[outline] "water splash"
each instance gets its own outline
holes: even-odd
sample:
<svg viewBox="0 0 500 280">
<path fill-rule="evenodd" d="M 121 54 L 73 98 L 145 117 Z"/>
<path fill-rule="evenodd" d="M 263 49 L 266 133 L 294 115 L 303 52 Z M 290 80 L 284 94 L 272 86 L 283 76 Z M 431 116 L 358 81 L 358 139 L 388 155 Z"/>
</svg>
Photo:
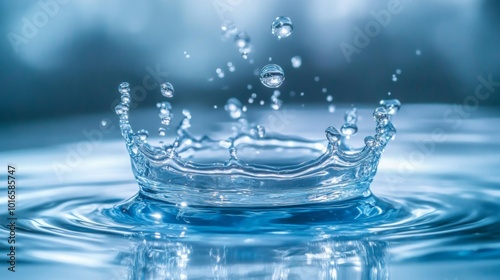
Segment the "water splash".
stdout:
<svg viewBox="0 0 500 280">
<path fill-rule="evenodd" d="M 293 205 L 342 200 L 369 195 L 369 185 L 375 175 L 379 159 L 384 148 L 397 132 L 391 122 L 391 118 L 401 106 L 398 100 L 383 100 L 374 113 L 376 132 L 373 136 L 366 136 L 364 147 L 354 148 L 345 144 L 348 138 L 357 132 L 357 112 L 355 108 L 345 113 L 345 123 L 339 131 L 333 127 L 326 129 L 326 140 L 311 141 L 296 137 L 267 132 L 264 126 L 250 123 L 246 118 L 242 104 L 237 98 L 230 98 L 224 108 L 234 121 L 232 137 L 222 139 L 213 139 L 209 136 L 195 137 L 189 133 L 191 116 L 188 110 L 183 110 L 183 118 L 177 128 L 177 136 L 171 144 L 155 145 L 150 141 L 148 132 L 141 130 L 134 132 L 129 122 L 129 103 L 125 101 L 117 105 L 116 112 L 120 118 L 120 127 L 130 155 L 134 174 L 141 188 L 141 193 L 149 197 L 178 204 L 187 201 L 193 205 L 246 206 Z M 172 118 L 171 107 L 169 102 L 160 102 L 159 107 L 162 124 L 169 125 Z M 124 82 L 119 89 L 122 99 L 129 93 L 129 86 Z M 279 91 L 274 91 L 272 100 L 279 98 Z M 252 98 L 258 97 L 252 93 Z"/>
</svg>

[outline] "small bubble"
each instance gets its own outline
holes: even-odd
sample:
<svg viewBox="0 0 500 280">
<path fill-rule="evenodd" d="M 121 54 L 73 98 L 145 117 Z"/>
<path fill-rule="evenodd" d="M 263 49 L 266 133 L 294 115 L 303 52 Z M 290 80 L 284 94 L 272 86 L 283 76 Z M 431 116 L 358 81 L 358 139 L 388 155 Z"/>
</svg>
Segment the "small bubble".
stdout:
<svg viewBox="0 0 500 280">
<path fill-rule="evenodd" d="M 256 93 L 252 93 L 251 96 L 251 97 L 255 99 L 257 96 L 257 94 Z"/>
<path fill-rule="evenodd" d="M 333 100 L 333 96 L 332 95 L 328 95 L 326 98 L 327 102 L 332 102 Z"/>
<path fill-rule="evenodd" d="M 224 108 L 229 114 L 231 118 L 236 119 L 240 118 L 242 115 L 242 105 L 240 101 L 238 99 L 234 98 L 229 98 Z"/>
<path fill-rule="evenodd" d="M 184 51 L 185 58 L 189 59 L 190 58 L 190 54 L 187 53 L 187 51 Z"/>
<path fill-rule="evenodd" d="M 271 28 L 272 30 L 272 34 L 276 36 L 279 39 L 285 38 L 291 35 L 293 31 L 293 25 L 291 20 L 289 17 L 281 16 L 276 18 L 272 24 Z"/>
<path fill-rule="evenodd" d="M 384 106 L 387 111 L 388 114 L 393 115 L 399 110 L 401 106 L 401 102 L 397 99 L 391 99 L 387 100 L 381 100 L 380 103 L 381 106 Z"/>
<path fill-rule="evenodd" d="M 284 73 L 283 69 L 279 66 L 275 64 L 268 64 L 261 69 L 260 74 L 260 80 L 262 84 L 269 88 L 276 88 L 280 86 L 283 82 L 285 79 Z"/>
<path fill-rule="evenodd" d="M 170 83 L 162 83 L 160 86 L 161 91 L 162 95 L 168 98 L 172 98 L 174 94 L 174 88 L 172 84 Z"/>
<path fill-rule="evenodd" d="M 249 104 L 252 104 L 254 102 L 254 98 L 249 98 L 248 101 Z"/>
<path fill-rule="evenodd" d="M 242 32 L 237 33 L 234 38 L 234 41 L 237 47 L 241 49 L 247 47 L 248 44 L 249 46 L 250 41 L 250 37 L 246 32 L 242 31 Z"/>
<path fill-rule="evenodd" d="M 129 109 L 128 109 L 127 105 L 126 107 L 123 103 L 119 104 L 115 107 L 115 110 L 116 114 L 120 115 L 125 114 L 127 113 Z"/>
<path fill-rule="evenodd" d="M 121 94 L 125 94 L 130 92 L 130 84 L 127 82 L 123 82 L 119 85 L 118 90 Z"/>
<path fill-rule="evenodd" d="M 347 124 L 342 125 L 341 129 L 341 133 L 346 136 L 351 136 L 357 133 L 358 129 L 358 128 L 356 124 L 349 123 L 345 123 Z"/>
<path fill-rule="evenodd" d="M 242 106 L 242 111 L 245 112 L 247 111 L 247 106 L 243 105 L 245 106 Z"/>
<path fill-rule="evenodd" d="M 237 28 L 235 24 L 231 21 L 229 20 L 225 20 L 221 25 L 222 35 L 224 39 L 227 39 L 233 36 L 237 33 Z"/>
<path fill-rule="evenodd" d="M 306 94 L 304 92 L 300 92 L 300 96 L 304 96 Z"/>
<path fill-rule="evenodd" d="M 292 67 L 297 68 L 299 68 L 301 66 L 302 62 L 302 60 L 300 56 L 295 56 L 291 58 Z"/>
<path fill-rule="evenodd" d="M 333 144 L 335 144 L 339 142 L 341 138 L 341 134 L 339 133 L 337 129 L 332 126 L 329 126 L 325 131 L 326 136 L 329 142 Z"/>
<path fill-rule="evenodd" d="M 282 106 L 283 102 L 277 97 L 280 95 L 276 95 L 273 94 L 272 98 L 271 96 L 271 108 L 275 110 L 279 110 Z"/>
<path fill-rule="evenodd" d="M 322 93 L 326 93 L 327 91 L 327 89 L 326 88 L 322 88 Z"/>
<path fill-rule="evenodd" d="M 107 121 L 103 119 L 102 121 L 101 119 L 101 125 L 102 127 L 106 127 L 108 123 Z"/>
<path fill-rule="evenodd" d="M 335 105 L 330 105 L 328 106 L 328 110 L 330 113 L 334 113 L 336 108 Z"/>
<path fill-rule="evenodd" d="M 166 134 L 166 129 L 161 127 L 158 129 L 158 132 L 159 136 L 165 136 Z"/>
<path fill-rule="evenodd" d="M 393 82 L 397 82 L 397 80 L 398 80 L 396 75 L 394 73 L 392 76 L 392 80 Z"/>
<path fill-rule="evenodd" d="M 235 68 L 233 64 L 231 63 L 233 62 L 229 62 L 227 63 L 228 69 L 230 72 L 234 72 L 235 70 Z"/>
<path fill-rule="evenodd" d="M 315 76 L 314 79 L 315 82 L 319 82 L 320 80 L 321 79 L 317 76 Z"/>
<path fill-rule="evenodd" d="M 264 127 L 260 125 L 258 125 L 256 126 L 257 130 L 257 134 L 259 138 L 263 138 L 264 137 L 266 132 Z"/>
<path fill-rule="evenodd" d="M 216 109 L 219 107 L 216 105 L 214 105 L 213 108 Z"/>
<path fill-rule="evenodd" d="M 217 68 L 216 71 L 217 74 L 219 78 L 224 78 L 225 75 L 222 69 L 221 68 Z"/>
<path fill-rule="evenodd" d="M 244 52 L 241 53 L 242 58 L 246 60 L 248 57 L 248 53 Z"/>
<path fill-rule="evenodd" d="M 183 109 L 182 112 L 183 116 L 188 119 L 191 119 L 192 117 L 190 111 L 186 109 Z"/>
<path fill-rule="evenodd" d="M 401 69 L 396 69 L 396 74 L 399 75 L 403 72 L 402 71 Z"/>
<path fill-rule="evenodd" d="M 417 56 L 420 56 L 421 54 L 421 50 L 419 49 L 417 49 L 415 53 L 416 53 Z"/>
<path fill-rule="evenodd" d="M 250 90 L 254 87 L 250 84 L 248 84 L 247 87 L 248 90 Z"/>
<path fill-rule="evenodd" d="M 272 61 L 272 57 L 269 57 L 268 60 L 270 63 Z"/>
<path fill-rule="evenodd" d="M 391 94 L 391 92 L 388 92 L 388 96 L 392 95 Z"/>
<path fill-rule="evenodd" d="M 364 141 L 366 145 L 366 146 L 371 147 L 375 146 L 376 142 L 374 137 L 372 136 L 369 136 L 365 137 Z"/>
<path fill-rule="evenodd" d="M 146 130 L 142 129 L 138 131 L 137 131 L 136 135 L 139 136 L 140 140 L 144 142 L 146 141 L 149 135 L 149 132 Z"/>
<path fill-rule="evenodd" d="M 264 99 L 263 101 L 262 99 L 260 102 L 260 105 L 264 105 L 265 103 Z"/>
</svg>

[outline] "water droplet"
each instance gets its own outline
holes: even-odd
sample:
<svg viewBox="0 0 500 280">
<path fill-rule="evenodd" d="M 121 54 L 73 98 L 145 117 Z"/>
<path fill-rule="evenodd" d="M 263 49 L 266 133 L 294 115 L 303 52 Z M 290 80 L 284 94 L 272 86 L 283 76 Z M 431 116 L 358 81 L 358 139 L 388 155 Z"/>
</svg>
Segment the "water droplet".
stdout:
<svg viewBox="0 0 500 280">
<path fill-rule="evenodd" d="M 282 100 L 278 99 L 278 98 L 273 96 L 272 98 L 271 96 L 271 108 L 275 110 L 279 110 L 282 106 L 283 103 Z"/>
<path fill-rule="evenodd" d="M 242 105 L 240 101 L 238 99 L 234 98 L 230 98 L 227 102 L 224 108 L 229 114 L 231 118 L 236 119 L 240 118 L 242 115 Z"/>
<path fill-rule="evenodd" d="M 257 94 L 256 93 L 252 93 L 251 96 L 251 97 L 255 99 L 257 96 Z"/>
<path fill-rule="evenodd" d="M 334 113 L 336 108 L 335 105 L 330 105 L 328 106 L 328 110 L 330 113 Z"/>
<path fill-rule="evenodd" d="M 357 125 L 352 123 L 347 123 L 343 125 L 342 125 L 341 129 L 341 133 L 346 136 L 351 136 L 357 133 L 358 129 Z"/>
<path fill-rule="evenodd" d="M 226 39 L 230 38 L 236 34 L 237 32 L 237 28 L 235 24 L 231 21 L 229 20 L 224 20 L 224 21 L 221 25 L 222 35 L 224 39 Z"/>
<path fill-rule="evenodd" d="M 249 98 L 248 101 L 249 104 L 252 104 L 254 102 L 254 98 Z"/>
<path fill-rule="evenodd" d="M 234 38 L 234 41 L 237 47 L 241 49 L 247 47 L 248 44 L 249 46 L 250 41 L 250 37 L 246 32 L 242 31 L 242 32 L 237 33 Z"/>
<path fill-rule="evenodd" d="M 241 53 L 242 58 L 246 60 L 248 57 L 248 53 L 244 52 Z"/>
<path fill-rule="evenodd" d="M 416 53 L 417 56 L 420 56 L 421 54 L 421 50 L 417 49 L 415 53 Z"/>
<path fill-rule="evenodd" d="M 385 107 L 386 110 L 389 115 L 393 115 L 397 112 L 398 112 L 401 106 L 401 102 L 397 99 L 390 99 L 388 100 L 382 100 L 380 101 L 380 105 Z"/>
<path fill-rule="evenodd" d="M 268 60 L 270 63 L 272 61 L 272 57 L 269 57 Z"/>
<path fill-rule="evenodd" d="M 322 88 L 322 93 L 326 93 L 327 91 L 327 89 L 326 88 Z"/>
<path fill-rule="evenodd" d="M 264 105 L 265 103 L 264 99 L 263 101 L 262 99 L 260 102 L 260 105 Z"/>
<path fill-rule="evenodd" d="M 127 82 L 123 82 L 119 85 L 118 90 L 121 94 L 129 93 L 130 91 L 130 84 Z"/>
<path fill-rule="evenodd" d="M 213 108 L 216 109 L 219 107 L 216 105 L 214 105 Z"/>
<path fill-rule="evenodd" d="M 187 53 L 187 51 L 184 51 L 184 54 L 187 59 L 191 58 L 190 57 L 190 54 Z"/>
<path fill-rule="evenodd" d="M 300 96 L 304 96 L 306 94 L 304 92 L 300 92 Z"/>
<path fill-rule="evenodd" d="M 248 111 L 247 110 L 247 106 L 243 105 L 242 110 L 244 112 Z"/>
<path fill-rule="evenodd" d="M 357 114 L 357 109 L 355 108 L 353 108 L 349 111 L 347 111 L 344 117 L 346 124 L 356 124 L 358 115 Z"/>
<path fill-rule="evenodd" d="M 222 69 L 221 68 L 217 68 L 216 71 L 217 74 L 219 78 L 224 78 L 225 75 Z"/>
<path fill-rule="evenodd" d="M 289 17 L 281 16 L 276 18 L 271 27 L 272 29 L 272 34 L 276 36 L 279 39 L 285 38 L 291 35 L 293 31 L 293 27 L 291 19 Z"/>
<path fill-rule="evenodd" d="M 228 62 L 227 65 L 230 72 L 234 72 L 235 70 L 235 68 L 233 64 L 231 63 L 233 62 Z"/>
<path fill-rule="evenodd" d="M 299 68 L 301 66 L 302 62 L 302 60 L 300 56 L 295 56 L 291 58 L 292 67 L 297 68 Z"/>
<path fill-rule="evenodd" d="M 261 69 L 260 74 L 260 80 L 262 84 L 269 88 L 276 88 L 280 86 L 283 82 L 285 78 L 283 69 L 279 66 L 275 64 L 268 64 Z"/>
<path fill-rule="evenodd" d="M 166 134 L 166 129 L 161 127 L 158 129 L 158 132 L 159 136 L 165 136 Z"/>
<path fill-rule="evenodd" d="M 403 72 L 402 71 L 401 69 L 396 69 L 396 74 L 399 75 Z"/>
<path fill-rule="evenodd" d="M 393 82 L 397 82 L 398 79 L 396 75 L 394 73 L 392 76 L 392 80 Z"/>
<path fill-rule="evenodd" d="M 190 111 L 186 109 L 183 109 L 182 112 L 183 116 L 188 119 L 191 119 L 192 117 Z"/>
<path fill-rule="evenodd" d="M 388 92 L 388 96 L 392 95 L 391 94 L 391 92 Z"/>
<path fill-rule="evenodd" d="M 321 79 L 317 76 L 315 76 L 314 79 L 315 82 L 319 82 L 320 80 Z"/>
<path fill-rule="evenodd" d="M 172 109 L 171 103 L 167 102 L 156 103 L 157 106 L 160 110 L 159 116 L 162 124 L 168 126 L 170 123 L 173 116 L 171 111 Z"/>
<path fill-rule="evenodd" d="M 230 147 L 229 149 L 230 157 L 236 159 L 237 157 L 237 149 L 234 147 Z"/>
<path fill-rule="evenodd" d="M 377 122 L 378 123 L 384 125 L 388 123 L 389 119 L 389 115 L 385 107 L 379 107 L 377 108 L 376 108 L 373 114 L 374 118 Z"/>
<path fill-rule="evenodd" d="M 333 144 L 338 144 L 341 138 L 341 134 L 339 133 L 337 129 L 332 126 L 329 126 L 325 131 L 326 136 L 329 142 Z"/>
<path fill-rule="evenodd" d="M 125 104 L 121 103 L 122 104 L 118 104 L 115 108 L 115 110 L 116 114 L 120 115 L 125 114 L 128 112 L 129 108 Z"/>
<path fill-rule="evenodd" d="M 365 136 L 364 143 L 367 145 L 365 146 L 371 147 L 375 146 L 376 142 L 374 137 L 372 136 L 367 136 L 366 138 Z"/>
<path fill-rule="evenodd" d="M 248 84 L 247 87 L 248 90 L 250 90 L 254 87 L 250 84 Z"/>
<path fill-rule="evenodd" d="M 106 127 L 108 123 L 108 121 L 104 119 L 102 120 L 101 121 L 101 125 L 102 127 Z"/>
<path fill-rule="evenodd" d="M 332 102 L 333 100 L 333 96 L 332 95 L 328 95 L 326 98 L 327 102 Z"/>
<path fill-rule="evenodd" d="M 142 129 L 138 131 L 137 131 L 136 135 L 139 136 L 140 140 L 144 142 L 146 141 L 149 135 L 148 131 L 143 129 Z"/>
<path fill-rule="evenodd" d="M 256 128 L 257 130 L 257 134 L 259 138 L 263 138 L 264 137 L 266 132 L 264 127 L 260 125 L 257 125 Z"/>
<path fill-rule="evenodd" d="M 160 86 L 161 91 L 162 95 L 168 98 L 172 98 L 174 94 L 174 88 L 172 84 L 167 82 L 168 83 L 162 83 Z"/>
</svg>

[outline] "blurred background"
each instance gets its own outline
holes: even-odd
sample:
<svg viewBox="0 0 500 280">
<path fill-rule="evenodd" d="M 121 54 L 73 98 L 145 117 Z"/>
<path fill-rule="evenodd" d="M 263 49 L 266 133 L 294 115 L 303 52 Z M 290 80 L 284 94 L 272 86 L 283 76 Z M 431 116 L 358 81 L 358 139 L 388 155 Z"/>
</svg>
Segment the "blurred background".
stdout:
<svg viewBox="0 0 500 280">
<path fill-rule="evenodd" d="M 480 75 L 487 78 L 491 73 L 494 81 L 500 81 L 500 2 L 492 0 L 448 0 L 434 1 L 388 0 L 378 1 L 360 0 L 270 1 L 224 0 L 142 1 L 51 0 L 31 1 L 26 0 L 8 1 L 0 1 L 0 31 L 4 36 L 0 43 L 1 58 L 0 75 L 4 97 L 0 105 L 0 122 L 13 124 L 22 121 L 59 118 L 90 113 L 111 112 L 118 99 L 117 85 L 123 81 L 131 82 L 133 105 L 143 108 L 152 107 L 161 97 L 158 81 L 170 81 L 175 87 L 174 102 L 196 104 L 210 108 L 217 104 L 220 110 L 228 98 L 233 96 L 246 101 L 253 92 L 265 97 L 274 91 L 261 85 L 255 71 L 272 62 L 284 68 L 286 79 L 280 89 L 283 99 L 287 104 L 326 103 L 324 89 L 333 96 L 333 103 L 374 104 L 389 93 L 404 103 L 463 103 L 464 98 L 474 93 Z M 254 47 L 247 60 L 242 58 L 232 39 L 223 40 L 220 26 L 226 20 L 232 20 L 239 30 L 247 32 Z M 294 30 L 290 37 L 279 40 L 271 34 L 271 24 L 276 17 L 285 15 L 292 19 Z M 500 95 L 497 91 L 482 105 L 500 106 Z M 300 56 L 303 62 L 299 68 L 292 67 L 292 56 Z M 217 67 L 225 73 L 223 78 L 217 77 Z M 234 73 L 229 70 L 228 61 L 234 66 Z M 401 71 L 393 82 L 397 69 Z"/>
</svg>

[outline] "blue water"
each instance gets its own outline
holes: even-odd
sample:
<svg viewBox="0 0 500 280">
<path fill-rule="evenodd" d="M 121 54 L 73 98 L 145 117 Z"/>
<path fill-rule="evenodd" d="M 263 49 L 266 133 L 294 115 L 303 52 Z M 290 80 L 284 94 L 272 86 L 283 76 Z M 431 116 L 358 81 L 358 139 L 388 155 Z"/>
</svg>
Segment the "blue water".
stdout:
<svg viewBox="0 0 500 280">
<path fill-rule="evenodd" d="M 466 119 L 443 119 L 443 112 L 451 107 L 444 105 L 405 105 L 394 121 L 398 131 L 396 138 L 385 149 L 369 192 L 358 198 L 336 202 L 270 207 L 228 207 L 198 206 L 154 200 L 138 193 L 139 187 L 133 176 L 127 151 L 120 137 L 117 121 L 112 116 L 87 116 L 66 120 L 1 127 L 2 133 L 0 158 L 2 166 L 16 165 L 18 199 L 17 204 L 17 272 L 11 273 L 4 262 L 0 271 L 1 279 L 342 279 L 497 279 L 500 274 L 500 187 L 499 164 L 497 154 L 500 149 L 500 112 L 481 107 Z M 316 139 L 324 138 L 324 129 L 330 125 L 341 126 L 345 109 L 340 107 L 331 115 L 324 106 L 306 107 L 275 115 L 256 111 L 248 111 L 249 118 L 265 125 L 266 129 Z M 205 108 L 190 108 L 193 115 L 192 131 L 222 133 L 224 126 L 213 120 L 228 121 L 225 111 Z M 363 143 L 363 137 L 373 132 L 372 108 L 360 108 L 359 133 L 352 138 L 353 145 Z M 7 213 L 6 199 L 0 201 L 2 224 L 0 231 L 3 257 L 8 234 L 5 224 Z M 88 140 L 89 131 L 100 129 L 99 122 L 104 117 L 113 125 L 93 141 Z M 158 114 L 152 111 L 138 111 L 134 117 L 138 124 L 146 124 Z M 444 131 L 445 135 L 431 141 L 433 133 Z M 6 196 L 6 188 L 2 187 L 2 197 Z"/>
</svg>

